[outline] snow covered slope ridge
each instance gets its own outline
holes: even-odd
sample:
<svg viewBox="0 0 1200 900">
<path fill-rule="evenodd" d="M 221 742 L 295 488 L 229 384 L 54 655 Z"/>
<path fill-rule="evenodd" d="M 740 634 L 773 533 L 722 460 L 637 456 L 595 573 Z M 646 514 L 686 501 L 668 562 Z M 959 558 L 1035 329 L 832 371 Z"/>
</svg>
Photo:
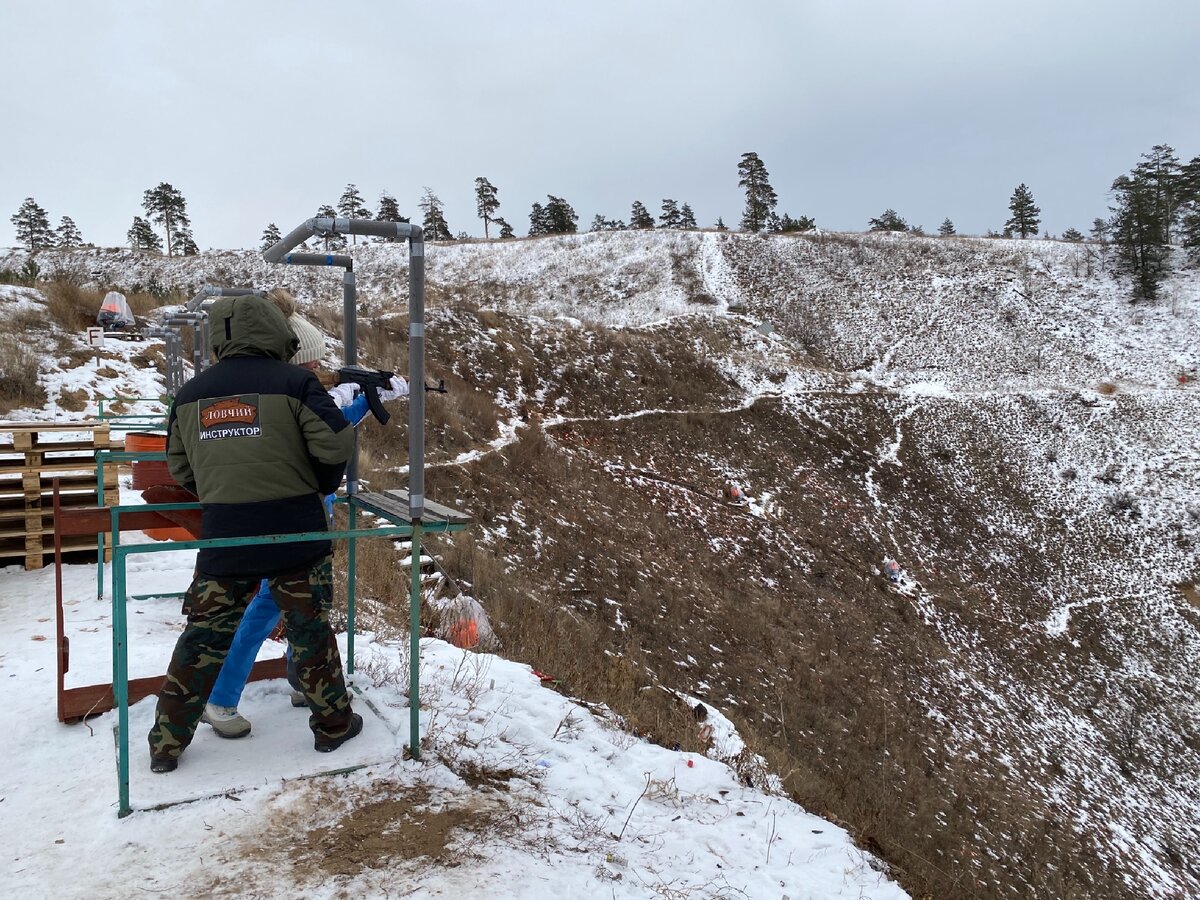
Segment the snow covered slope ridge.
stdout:
<svg viewBox="0 0 1200 900">
<path fill-rule="evenodd" d="M 1132 305 L 1099 245 L 826 233 L 791 237 L 652 231 L 429 247 L 429 367 L 452 391 L 429 402 L 430 495 L 474 511 L 478 527 L 446 549 L 445 563 L 489 609 L 506 653 L 562 678 L 573 692 L 640 720 L 633 708 L 663 687 L 723 712 L 805 808 L 837 817 L 913 895 L 945 897 L 1175 897 L 1200 895 L 1200 693 L 1200 588 L 1200 388 L 1196 387 L 1200 282 L 1179 260 L 1158 306 Z M 341 306 L 338 273 L 266 266 L 252 250 L 173 260 L 103 250 L 97 254 L 39 254 L 43 274 L 191 291 L 201 283 L 284 283 L 326 324 Z M 405 331 L 406 249 L 397 244 L 356 248 L 365 353 L 392 365 Z M 363 434 L 371 484 L 387 487 L 403 480 L 403 425 Z M 647 728 L 660 743 L 694 746 L 695 733 L 669 717 Z M 364 589 L 365 615 L 388 619 L 386 594 Z M 694 888 L 694 896 L 735 896 L 732 880 Z M 896 584 L 882 576 L 887 559 L 904 568 Z M 738 486 L 746 501 L 724 503 L 724 486 Z M 26 256 L 12 252 L 0 268 L 19 269 Z M 789 884 L 779 894 L 824 896 Z"/>
</svg>

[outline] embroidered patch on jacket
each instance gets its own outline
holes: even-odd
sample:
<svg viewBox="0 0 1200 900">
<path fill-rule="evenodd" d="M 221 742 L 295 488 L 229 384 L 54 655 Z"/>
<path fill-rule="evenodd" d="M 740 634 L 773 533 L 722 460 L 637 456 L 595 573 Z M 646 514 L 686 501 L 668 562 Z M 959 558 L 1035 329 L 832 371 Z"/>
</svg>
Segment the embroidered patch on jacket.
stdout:
<svg viewBox="0 0 1200 900">
<path fill-rule="evenodd" d="M 259 394 L 252 394 L 199 400 L 199 437 L 201 441 L 241 437 L 257 437 L 261 435 L 259 415 Z"/>
</svg>

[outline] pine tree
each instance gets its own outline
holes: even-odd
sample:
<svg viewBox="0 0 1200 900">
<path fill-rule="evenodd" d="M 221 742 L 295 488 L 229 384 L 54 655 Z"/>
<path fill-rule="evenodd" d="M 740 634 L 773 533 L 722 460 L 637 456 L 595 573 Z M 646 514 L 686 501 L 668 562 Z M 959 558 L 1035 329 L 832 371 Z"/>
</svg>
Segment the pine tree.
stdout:
<svg viewBox="0 0 1200 900">
<path fill-rule="evenodd" d="M 1116 252 L 1116 270 L 1131 276 L 1134 286 L 1133 303 L 1142 300 L 1152 301 L 1157 298 L 1158 288 L 1166 272 L 1168 256 L 1165 226 L 1157 185 L 1136 169 L 1130 175 L 1117 177 L 1112 186 L 1114 201 L 1110 223 L 1112 242 Z"/>
<path fill-rule="evenodd" d="M 1093 223 L 1089 233 L 1092 240 L 1101 243 L 1106 242 L 1109 236 L 1110 230 L 1110 225 L 1108 221 L 1098 217 L 1093 220 Z"/>
<path fill-rule="evenodd" d="M 443 211 L 443 204 L 430 188 L 425 187 L 419 206 L 423 214 L 423 227 L 425 239 L 430 241 L 439 240 L 446 241 L 453 240 L 453 235 L 446 221 Z"/>
<path fill-rule="evenodd" d="M 1141 154 L 1141 162 L 1134 168 L 1134 173 L 1146 183 L 1152 191 L 1157 215 L 1162 219 L 1162 231 L 1165 238 L 1165 243 L 1169 244 L 1179 205 L 1179 192 L 1182 169 L 1173 149 L 1166 144 L 1153 146 L 1148 153 Z"/>
<path fill-rule="evenodd" d="M 180 229 L 177 231 L 176 248 L 181 256 L 194 256 L 199 254 L 199 249 L 195 242 L 191 233 L 190 229 Z"/>
<path fill-rule="evenodd" d="M 903 232 L 908 230 L 908 226 L 906 222 L 894 209 L 888 208 L 878 217 L 869 220 L 869 231 L 899 231 Z"/>
<path fill-rule="evenodd" d="M 548 221 L 545 208 L 538 202 L 534 202 L 531 207 L 529 219 L 530 224 L 528 234 L 530 237 L 543 235 L 548 233 Z"/>
<path fill-rule="evenodd" d="M 380 196 L 375 217 L 375 221 L 409 223 L 410 219 L 400 214 L 396 198 L 385 191 Z M 378 242 L 393 243 L 398 242 L 400 239 L 394 235 L 378 238 Z"/>
<path fill-rule="evenodd" d="M 612 220 L 597 212 L 593 220 L 590 231 L 594 232 L 609 231 L 617 231 L 625 229 L 625 223 L 621 220 Z"/>
<path fill-rule="evenodd" d="M 545 208 L 547 227 L 547 233 L 556 234 L 567 234 L 577 232 L 578 217 L 571 205 L 562 198 L 548 194 L 548 202 Z"/>
<path fill-rule="evenodd" d="M 957 233 L 954 224 L 950 218 L 946 217 L 943 221 L 938 230 L 939 235 L 944 237 L 948 236 L 952 236 Z"/>
<path fill-rule="evenodd" d="M 798 218 L 792 218 L 789 214 L 785 213 L 778 221 L 778 232 L 783 233 L 798 232 L 811 230 L 815 224 L 813 218 L 806 216 L 802 216 Z"/>
<path fill-rule="evenodd" d="M 189 230 L 191 225 L 187 212 L 186 201 L 180 191 L 169 183 L 163 182 L 157 186 L 144 192 L 142 205 L 147 214 L 149 221 L 163 226 L 166 236 L 167 256 L 173 255 L 176 234 L 181 230 Z"/>
<path fill-rule="evenodd" d="M 680 223 L 679 227 L 683 229 L 697 229 L 697 225 L 694 213 L 689 203 L 685 202 L 680 209 Z"/>
<path fill-rule="evenodd" d="M 1072 227 L 1065 230 L 1062 234 L 1062 240 L 1066 242 L 1079 243 L 1084 241 L 1084 234 Z"/>
<path fill-rule="evenodd" d="M 283 238 L 280 231 L 274 223 L 269 223 L 265 229 L 261 237 L 261 249 L 265 250 L 277 243 Z"/>
<path fill-rule="evenodd" d="M 1032 191 L 1023 183 L 1015 188 L 1009 203 L 1009 208 L 1012 215 L 1005 225 L 1006 236 L 1013 234 L 1019 235 L 1020 239 L 1025 239 L 1031 235 L 1036 236 L 1040 225 L 1040 208 L 1035 205 Z"/>
<path fill-rule="evenodd" d="M 714 226 L 715 230 L 723 232 L 728 230 L 723 220 L 720 216 Z"/>
<path fill-rule="evenodd" d="M 131 227 L 127 233 L 127 239 L 132 249 L 139 250 L 152 250 L 161 252 L 163 244 L 161 239 L 145 219 L 135 216 Z"/>
<path fill-rule="evenodd" d="M 654 220 L 642 202 L 635 200 L 632 205 L 630 219 L 630 228 L 635 229 L 654 229 Z"/>
<path fill-rule="evenodd" d="M 478 216 L 483 220 L 485 231 L 485 239 L 489 239 L 489 223 L 496 220 L 492 217 L 500 205 L 497 195 L 497 189 L 484 177 L 476 177 L 475 182 L 475 190 Z"/>
<path fill-rule="evenodd" d="M 677 203 L 674 199 L 663 199 L 661 208 L 662 212 L 659 218 L 661 228 L 676 229 L 680 228 L 681 218 Z"/>
<path fill-rule="evenodd" d="M 321 235 L 323 244 L 323 249 L 327 252 L 332 249 L 343 249 L 347 246 L 344 235 L 334 232 Z M 337 211 L 332 205 L 323 205 L 318 208 L 316 215 L 317 218 L 337 218 Z"/>
<path fill-rule="evenodd" d="M 369 219 L 373 216 L 365 203 L 356 185 L 348 183 L 338 202 L 337 209 L 341 216 L 350 219 Z M 351 235 L 351 243 L 356 245 L 356 235 Z"/>
<path fill-rule="evenodd" d="M 755 152 L 743 153 L 738 166 L 739 184 L 746 192 L 746 204 L 741 223 L 742 230 L 753 232 L 761 231 L 768 227 L 771 215 L 778 202 L 776 193 L 769 183 L 769 175 L 764 164 Z"/>
<path fill-rule="evenodd" d="M 401 215 L 396 198 L 387 192 L 383 192 L 380 197 L 375 218 L 376 221 L 407 223 L 411 222 L 409 218 Z"/>
<path fill-rule="evenodd" d="M 50 224 L 46 211 L 30 197 L 25 199 L 17 211 L 9 220 L 15 226 L 17 240 L 26 245 L 27 249 L 33 251 L 54 246 L 55 236 Z"/>
<path fill-rule="evenodd" d="M 62 216 L 56 232 L 55 244 L 58 248 L 67 249 L 78 247 L 83 244 L 83 238 L 75 222 L 69 216 Z"/>
<path fill-rule="evenodd" d="M 515 237 L 515 235 L 511 225 L 502 217 L 498 217 L 493 220 L 495 224 L 500 225 L 499 238 L 502 239 L 510 239 Z"/>
<path fill-rule="evenodd" d="M 1200 154 L 1181 168 L 1178 184 L 1179 214 L 1181 229 L 1181 242 L 1188 251 L 1189 258 L 1195 261 L 1200 261 Z"/>
</svg>

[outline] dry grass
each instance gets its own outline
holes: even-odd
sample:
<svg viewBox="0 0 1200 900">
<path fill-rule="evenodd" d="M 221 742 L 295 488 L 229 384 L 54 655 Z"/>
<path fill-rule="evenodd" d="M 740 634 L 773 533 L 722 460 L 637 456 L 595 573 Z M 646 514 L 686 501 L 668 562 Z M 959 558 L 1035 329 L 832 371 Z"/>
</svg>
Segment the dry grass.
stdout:
<svg viewBox="0 0 1200 900">
<path fill-rule="evenodd" d="M 1107 396 L 1115 395 L 1118 391 L 1117 385 L 1111 382 L 1102 382 L 1096 386 L 1097 393 Z"/>
<path fill-rule="evenodd" d="M 86 328 L 96 324 L 96 317 L 100 309 L 104 293 L 93 289 L 86 289 L 68 281 L 52 281 L 41 284 L 40 288 L 47 299 L 47 309 L 51 317 L 60 327 L 69 332 L 83 332 Z"/>
<path fill-rule="evenodd" d="M 87 408 L 90 398 L 86 390 L 82 389 L 74 390 L 63 390 L 60 394 L 58 401 L 59 408 L 70 412 L 82 412 Z"/>
<path fill-rule="evenodd" d="M 38 379 L 41 362 L 37 348 L 43 335 L 51 329 L 46 312 L 37 308 L 21 308 L 5 316 L 0 323 L 0 414 L 6 414 L 15 409 L 43 406 L 48 398 Z"/>
<path fill-rule="evenodd" d="M 46 403 L 46 394 L 38 380 L 39 356 L 27 343 L 15 340 L 10 335 L 6 338 L 0 335 L 0 414 L 6 414 L 14 409 L 31 407 L 38 408 Z"/>
</svg>

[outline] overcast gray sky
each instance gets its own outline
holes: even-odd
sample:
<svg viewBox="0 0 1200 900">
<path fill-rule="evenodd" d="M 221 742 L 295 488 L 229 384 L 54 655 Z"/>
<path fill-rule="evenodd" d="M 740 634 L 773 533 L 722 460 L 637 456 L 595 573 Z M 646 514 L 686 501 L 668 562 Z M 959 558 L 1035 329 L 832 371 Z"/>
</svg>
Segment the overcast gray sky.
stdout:
<svg viewBox="0 0 1200 900">
<path fill-rule="evenodd" d="M 1108 185 L 1155 143 L 1170 143 L 1184 161 L 1200 153 L 1200 3 L 1193 0 L 890 0 L 805 0 L 731 3 L 707 0 L 444 2 L 263 0 L 181 3 L 98 0 L 4 0 L 0 6 L 0 57 L 5 75 L 0 161 L 0 245 L 16 240 L 9 219 L 26 195 L 36 198 L 52 219 L 69 214 L 92 243 L 121 245 L 146 189 L 166 180 L 183 191 L 201 248 L 254 247 L 268 221 L 287 231 L 355 182 L 372 208 L 385 189 L 413 216 L 425 184 L 442 198 L 451 230 L 482 235 L 473 200 L 473 178 L 483 174 L 499 189 L 500 212 L 524 235 L 531 204 L 555 193 L 573 204 L 586 231 L 595 212 L 627 220 L 635 198 L 657 215 L 664 197 L 691 204 L 701 225 L 738 223 L 743 204 L 735 166 L 745 150 L 760 153 L 780 199 L 778 212 L 812 215 L 823 228 L 859 231 L 887 206 L 931 231 L 948 215 L 967 234 L 1003 226 L 1013 186 L 1028 183 L 1053 233 L 1105 214 Z"/>
</svg>

